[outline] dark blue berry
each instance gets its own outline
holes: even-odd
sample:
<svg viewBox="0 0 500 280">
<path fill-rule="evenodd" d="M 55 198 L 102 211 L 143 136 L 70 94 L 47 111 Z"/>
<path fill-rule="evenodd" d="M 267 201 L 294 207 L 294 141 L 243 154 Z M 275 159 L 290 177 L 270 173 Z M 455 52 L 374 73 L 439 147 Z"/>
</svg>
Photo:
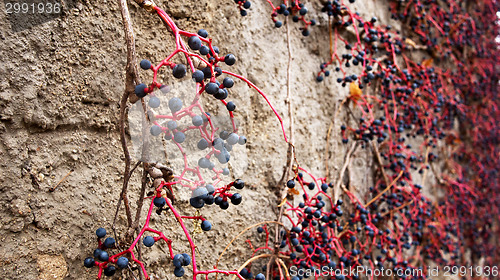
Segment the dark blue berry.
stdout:
<svg viewBox="0 0 500 280">
<path fill-rule="evenodd" d="M 207 231 L 211 230 L 212 225 L 211 224 L 208 220 L 204 220 L 201 224 L 201 227 L 203 231 Z"/>
<path fill-rule="evenodd" d="M 184 77 L 186 74 L 187 73 L 186 66 L 182 64 L 178 64 L 173 67 L 172 72 L 174 77 L 179 79 Z"/>
<path fill-rule="evenodd" d="M 240 179 L 238 179 L 234 181 L 234 187 L 237 189 L 243 189 L 244 187 L 244 181 Z"/>
<path fill-rule="evenodd" d="M 191 49 L 195 50 L 199 50 L 201 48 L 202 44 L 202 43 L 199 37 L 197 36 L 193 36 L 188 39 L 188 44 Z"/>
<path fill-rule="evenodd" d="M 182 254 L 176 254 L 173 259 L 173 265 L 177 268 L 182 267 L 183 261 L 184 263 L 184 258 Z"/>
<path fill-rule="evenodd" d="M 243 268 L 239 273 L 243 278 L 247 278 L 249 273 L 247 268 Z"/>
<path fill-rule="evenodd" d="M 168 102 L 168 106 L 172 113 L 173 111 L 173 113 L 177 112 L 182 109 L 183 104 L 182 100 L 176 97 L 172 97 Z"/>
<path fill-rule="evenodd" d="M 122 269 L 127 267 L 129 262 L 129 260 L 125 257 L 122 257 L 118 258 L 118 259 L 116 263 L 117 267 Z"/>
<path fill-rule="evenodd" d="M 98 258 L 102 251 L 101 249 L 95 249 L 93 253 L 94 258 Z"/>
<path fill-rule="evenodd" d="M 231 101 L 227 103 L 226 106 L 227 110 L 230 111 L 234 111 L 236 108 L 236 104 L 235 106 L 234 102 Z"/>
<path fill-rule="evenodd" d="M 104 269 L 104 275 L 107 276 L 113 276 L 115 274 L 116 270 L 115 266 L 111 265 L 110 265 L 105 268 Z"/>
<path fill-rule="evenodd" d="M 208 94 L 213 95 L 217 93 L 218 93 L 219 89 L 219 86 L 215 83 L 209 82 L 211 83 L 209 83 L 205 86 L 205 90 Z"/>
<path fill-rule="evenodd" d="M 286 9 L 287 8 L 285 4 L 280 4 L 279 8 L 277 12 L 279 14 L 283 14 Z"/>
<path fill-rule="evenodd" d="M 228 77 L 226 77 L 225 79 L 224 77 L 223 84 L 225 88 L 229 88 L 233 87 L 234 83 L 234 80 L 232 78 Z"/>
<path fill-rule="evenodd" d="M 149 70 L 151 67 L 151 62 L 149 60 L 143 59 L 142 61 L 141 59 L 140 66 L 141 68 L 145 70 Z"/>
<path fill-rule="evenodd" d="M 208 55 L 210 51 L 209 47 L 208 47 L 204 45 L 202 45 L 199 50 L 200 54 L 204 55 Z"/>
<path fill-rule="evenodd" d="M 219 196 L 217 196 L 216 198 L 215 196 L 214 202 L 216 205 L 220 205 L 223 201 L 223 198 Z"/>
<path fill-rule="evenodd" d="M 181 277 L 183 276 L 185 272 L 183 267 L 176 267 L 174 270 L 174 275 L 177 277 Z"/>
<path fill-rule="evenodd" d="M 198 126 L 197 127 L 202 125 L 203 123 L 203 118 L 201 116 L 197 115 L 193 117 L 192 119 L 192 123 L 194 126 Z"/>
<path fill-rule="evenodd" d="M 205 78 L 206 79 L 208 79 L 212 77 L 212 71 L 210 67 L 206 67 L 202 69 L 203 74 L 204 72 Z"/>
<path fill-rule="evenodd" d="M 227 54 L 224 59 L 224 61 L 226 64 L 230 66 L 235 64 L 236 60 L 235 56 L 232 54 Z"/>
<path fill-rule="evenodd" d="M 153 237 L 151 236 L 147 236 L 143 239 L 143 243 L 146 247 L 150 247 L 154 245 L 155 241 Z"/>
<path fill-rule="evenodd" d="M 228 209 L 229 205 L 229 202 L 228 201 L 224 201 L 224 200 L 220 203 L 219 207 L 223 210 L 224 210 Z"/>
<path fill-rule="evenodd" d="M 255 276 L 255 280 L 265 280 L 265 276 L 261 273 L 260 273 Z"/>
<path fill-rule="evenodd" d="M 195 81 L 195 82 L 200 83 L 204 80 L 205 76 L 203 72 L 200 70 L 195 70 L 197 71 L 193 72 L 192 77 Z"/>
<path fill-rule="evenodd" d="M 213 204 L 215 200 L 214 196 L 210 194 L 209 196 L 208 194 L 208 197 L 204 199 L 204 201 L 207 205 L 211 205 Z"/>
<path fill-rule="evenodd" d="M 103 228 L 99 228 L 96 230 L 96 234 L 98 238 L 103 238 L 106 234 L 106 230 Z"/>
<path fill-rule="evenodd" d="M 241 203 L 242 201 L 242 195 L 238 193 L 234 193 L 231 197 L 231 201 L 233 205 L 237 205 Z"/>
<path fill-rule="evenodd" d="M 243 5 L 243 6 L 245 9 L 249 9 L 251 6 L 251 2 L 249 1 L 245 1 Z"/>
<path fill-rule="evenodd" d="M 104 251 L 101 251 L 98 257 L 99 260 L 104 262 L 107 261 L 108 261 L 109 257 L 108 253 Z"/>
<path fill-rule="evenodd" d="M 165 198 L 161 197 L 155 197 L 153 201 L 155 206 L 159 208 L 161 208 L 165 206 L 166 204 L 166 202 Z"/>
<path fill-rule="evenodd" d="M 228 93 L 227 89 L 223 88 L 224 89 L 219 88 L 218 92 L 215 94 L 214 95 L 215 98 L 221 100 L 223 100 L 228 97 Z"/>
<path fill-rule="evenodd" d="M 143 83 L 141 83 L 135 87 L 134 93 L 135 93 L 137 97 L 141 98 L 146 96 L 148 94 L 145 91 L 145 90 L 147 87 L 148 86 Z"/>
<path fill-rule="evenodd" d="M 104 244 L 105 247 L 110 248 L 114 247 L 115 243 L 115 239 L 111 237 L 109 237 L 105 239 Z"/>
<path fill-rule="evenodd" d="M 186 137 L 184 133 L 180 131 L 176 131 L 178 132 L 175 132 L 174 137 L 174 141 L 177 143 L 182 143 L 184 142 Z"/>
<path fill-rule="evenodd" d="M 89 257 L 85 259 L 84 262 L 84 266 L 88 268 L 90 268 L 94 266 L 95 264 L 95 260 L 91 257 Z"/>
<path fill-rule="evenodd" d="M 199 29 L 201 30 L 198 30 L 197 34 L 202 37 L 205 38 L 209 37 L 208 36 L 208 32 L 204 29 Z"/>
<path fill-rule="evenodd" d="M 193 206 L 193 207 L 198 209 L 203 207 L 205 203 L 203 199 L 193 197 L 191 198 L 190 199 L 190 205 Z"/>
<path fill-rule="evenodd" d="M 294 180 L 290 180 L 286 182 L 288 183 L 286 184 L 288 188 L 294 188 L 295 187 L 295 183 Z"/>
<path fill-rule="evenodd" d="M 188 254 L 184 253 L 182 253 L 183 259 L 182 265 L 185 266 L 187 266 L 191 264 L 191 258 Z"/>
<path fill-rule="evenodd" d="M 208 141 L 206 141 L 206 140 L 202 138 L 197 144 L 198 149 L 203 150 L 207 148 L 209 144 L 208 145 Z"/>
<path fill-rule="evenodd" d="M 222 73 L 222 69 L 219 67 L 214 67 L 214 71 L 216 75 L 216 77 L 220 76 Z"/>
</svg>

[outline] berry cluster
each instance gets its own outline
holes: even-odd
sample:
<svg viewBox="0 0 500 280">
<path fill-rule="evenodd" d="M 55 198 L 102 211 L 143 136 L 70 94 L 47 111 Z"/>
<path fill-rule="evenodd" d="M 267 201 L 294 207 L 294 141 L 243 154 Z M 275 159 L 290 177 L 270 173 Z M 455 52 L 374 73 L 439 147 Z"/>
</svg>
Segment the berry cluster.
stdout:
<svg viewBox="0 0 500 280">
<path fill-rule="evenodd" d="M 93 258 L 89 257 L 84 260 L 84 267 L 90 268 L 94 266 L 98 266 L 104 273 L 104 275 L 109 276 L 113 276 L 116 271 L 116 267 L 111 264 L 115 264 L 119 269 L 125 269 L 129 265 L 129 261 L 126 257 L 119 255 L 114 255 L 110 257 L 108 252 L 105 250 L 110 250 L 116 248 L 115 243 L 115 239 L 111 237 L 106 238 L 102 243 L 101 239 L 105 237 L 107 233 L 104 228 L 99 228 L 95 231 L 98 238 L 98 248 L 95 249 L 93 253 Z M 98 261 L 94 260 L 97 259 Z"/>
<path fill-rule="evenodd" d="M 409 261 L 424 266 L 427 259 L 439 264 L 471 264 L 482 256 L 492 265 L 498 260 L 497 245 L 490 241 L 494 234 L 489 230 L 500 212 L 498 205 L 499 198 L 487 194 L 498 192 L 498 184 L 493 174 L 497 174 L 498 158 L 494 156 L 498 153 L 498 129 L 490 120 L 500 114 L 494 102 L 497 98 L 498 71 L 494 67 L 498 51 L 494 40 L 499 32 L 491 23 L 496 19 L 494 1 L 487 1 L 479 8 L 469 11 L 456 1 L 450 1 L 446 7 L 435 1 L 391 1 L 392 18 L 408 23 L 414 37 L 403 37 L 390 26 L 378 25 L 378 19 L 364 20 L 341 1 L 327 1 L 322 10 L 330 16 L 332 39 L 330 61 L 322 64 L 316 80 L 321 81 L 330 74 L 328 67 L 336 64 L 335 70 L 343 75 L 336 80 L 344 86 L 349 85 L 350 96 L 346 99 L 359 108 L 359 118 L 351 125 L 345 124 L 340 127 L 344 144 L 350 140 L 359 141 L 364 149 L 374 140 L 380 145 L 375 151 L 380 160 L 382 178 L 370 189 L 375 199 L 366 210 L 378 212 L 377 223 L 390 216 L 392 225 L 405 235 L 389 238 L 395 249 L 400 243 L 403 248 L 414 248 L 418 255 Z M 432 171 L 437 179 L 439 188 L 445 192 L 439 203 L 433 203 L 421 194 L 421 188 L 429 188 L 425 181 L 427 174 Z M 411 52 L 425 51 L 432 56 L 420 61 L 413 61 Z M 440 161 L 446 162 L 441 174 L 433 168 Z M 468 262 L 463 259 L 467 249 L 473 253 L 473 260 Z M 393 185 L 388 185 L 391 178 L 398 178 Z M 345 48 L 346 53 L 337 53 L 341 46 Z M 405 260 L 404 256 L 395 256 L 398 261 Z M 417 172 L 422 183 L 416 184 Z M 347 73 L 348 68 L 359 73 Z M 475 131 L 470 136 L 467 130 Z"/>
<path fill-rule="evenodd" d="M 242 201 L 242 195 L 238 193 L 228 193 L 232 186 L 237 189 L 244 189 L 244 182 L 240 179 L 238 179 L 224 187 L 220 188 L 216 190 L 213 185 L 209 184 L 205 186 L 199 187 L 192 192 L 192 196 L 190 199 L 190 204 L 195 208 L 202 208 L 205 204 L 210 205 L 215 204 L 219 206 L 222 210 L 227 210 L 229 206 L 228 197 L 233 205 L 239 205 Z"/>
<path fill-rule="evenodd" d="M 156 114 L 154 110 L 160 107 L 161 99 L 153 92 L 156 87 L 163 93 L 169 93 L 169 87 L 156 82 L 157 73 L 163 65 L 171 68 L 173 77 L 180 80 L 187 75 L 187 67 L 183 64 L 176 64 L 169 61 L 172 55 L 156 66 L 152 66 L 151 62 L 143 59 L 140 64 L 141 68 L 145 70 L 151 69 L 154 73 L 153 83 L 149 86 L 142 84 L 136 85 L 135 94 L 140 98 L 144 98 L 149 92 L 150 96 L 148 105 L 152 113 L 153 124 L 150 129 L 151 135 L 156 136 L 162 135 L 164 139 L 168 141 L 172 140 L 184 156 L 186 165 L 189 163 L 181 145 L 186 139 L 187 132 L 192 130 L 199 131 L 201 137 L 198 141 L 197 146 L 199 150 L 208 150 L 206 156 L 198 159 L 198 167 L 190 168 L 184 170 L 194 173 L 200 178 L 200 168 L 212 171 L 218 176 L 223 175 L 229 175 L 229 170 L 225 168 L 217 169 L 215 165 L 210 159 L 214 156 L 220 164 L 226 164 L 230 159 L 230 152 L 235 144 L 244 145 L 247 140 L 245 136 L 238 135 L 233 113 L 237 107 L 233 101 L 226 102 L 229 95 L 228 89 L 233 88 L 234 80 L 230 77 L 225 77 L 220 83 L 216 78 L 222 75 L 222 70 L 219 66 L 219 62 L 223 62 L 227 65 L 233 65 L 237 59 L 231 53 L 223 57 L 218 57 L 219 49 L 215 47 L 204 45 L 201 39 L 207 40 L 208 33 L 202 29 L 197 34 L 189 37 L 188 45 L 191 50 L 195 50 L 199 52 L 192 55 L 199 58 L 203 55 L 203 62 L 205 66 L 199 70 L 193 70 L 191 77 L 197 84 L 196 94 L 191 103 L 184 106 L 183 101 L 175 96 L 167 100 L 171 115 Z M 218 138 L 213 133 L 218 130 L 211 121 L 211 115 L 204 111 L 199 98 L 204 93 L 210 95 L 224 104 L 230 115 L 232 126 L 232 131 L 221 130 Z M 185 118 L 189 119 L 187 127 L 180 127 Z M 194 183 L 188 181 L 192 189 L 203 183 Z"/>
<path fill-rule="evenodd" d="M 235 4 L 237 4 L 240 11 L 241 16 L 246 16 L 248 14 L 247 11 L 251 6 L 251 2 L 247 0 L 234 0 Z"/>
<path fill-rule="evenodd" d="M 163 140 L 170 141 L 178 148 L 184 159 L 184 170 L 174 177 L 179 180 L 179 184 L 192 190 L 207 185 L 202 170 L 211 171 L 215 178 L 211 185 L 215 185 L 222 180 L 220 175 L 229 175 L 229 169 L 224 166 L 231 158 L 231 151 L 234 145 L 245 145 L 247 141 L 246 137 L 239 134 L 234 117 L 236 106 L 235 101 L 227 101 L 230 95 L 230 90 L 235 84 L 234 78 L 242 81 L 259 92 L 269 105 L 283 126 L 281 118 L 269 102 L 263 92 L 244 77 L 222 69 L 223 64 L 231 66 L 237 62 L 234 54 L 219 55 L 220 51 L 217 46 L 213 46 L 206 30 L 202 29 L 195 33 L 180 30 L 163 10 L 155 6 L 155 10 L 163 21 L 169 26 L 175 36 L 176 49 L 169 55 L 155 66 L 148 60 L 141 60 L 140 65 L 141 69 L 153 71 L 153 81 L 148 85 L 141 83 L 136 86 L 135 93 L 139 99 L 149 95 L 148 107 L 149 105 L 148 115 L 152 124 L 149 132 L 154 136 L 163 136 Z M 158 73 L 163 66 L 171 68 L 172 76 L 178 80 L 186 77 L 191 71 L 191 77 L 196 83 L 195 93 L 191 102 L 186 104 L 177 96 L 169 97 L 168 104 L 171 114 L 161 114 L 155 111 L 161 106 L 161 94 L 169 94 L 170 86 L 158 82 Z M 207 94 L 222 103 L 228 112 L 232 126 L 231 129 L 224 129 L 216 126 L 212 120 L 212 115 L 204 110 L 200 99 Z M 199 133 L 196 139 L 198 151 L 206 151 L 206 155 L 198 159 L 194 166 L 189 162 L 188 154 L 183 147 L 190 131 Z M 171 62 L 177 55 L 184 56 L 188 65 Z M 225 194 L 221 194 L 221 199 L 225 200 Z M 217 166 L 217 161 L 221 166 Z M 219 202 L 216 198 L 215 203 Z"/>
<path fill-rule="evenodd" d="M 322 81 L 331 74 L 328 69 L 332 64 L 341 75 L 336 81 L 343 86 L 349 86 L 350 94 L 343 103 L 351 102 L 360 110 L 350 114 L 358 119 L 340 126 L 344 144 L 352 140 L 366 150 L 372 150 L 379 166 L 374 184 L 366 194 L 355 194 L 346 187 L 341 188 L 347 199 L 334 200 L 331 194 L 335 186 L 324 178 L 317 179 L 300 167 L 296 177 L 285 184 L 290 190 L 285 217 L 291 226 L 279 236 L 280 251 L 275 257 L 292 260 L 286 264 L 306 269 L 342 269 L 359 265 L 374 268 L 390 268 L 394 273 L 414 269 L 424 270 L 423 276 L 408 276 L 400 279 L 424 279 L 429 261 L 441 265 L 474 265 L 482 257 L 489 266 L 498 262 L 498 232 L 493 225 L 498 222 L 500 198 L 493 194 L 498 193 L 498 129 L 493 120 L 499 117 L 498 96 L 497 42 L 498 30 L 494 24 L 498 7 L 496 1 L 487 1 L 479 7 L 470 10 L 456 1 L 448 1 L 447 7 L 436 1 L 391 1 L 392 17 L 407 23 L 416 37 L 403 37 L 390 26 L 379 25 L 376 17 L 365 20 L 342 1 L 325 1 L 322 9 L 329 17 L 331 59 L 320 66 L 316 81 Z M 281 266 L 277 263 L 265 268 L 277 279 L 284 279 Z M 443 191 L 436 203 L 424 196 L 422 189 Z M 270 236 L 266 227 L 261 227 L 256 230 L 260 233 L 266 232 L 266 245 L 254 251 L 267 250 L 274 252 L 274 248 L 268 246 Z M 425 51 L 432 56 L 416 62 L 409 53 Z M 439 184 L 431 186 L 426 180 L 431 171 Z M 358 279 L 357 275 L 331 275 L 338 279 Z M 251 274 L 251 261 L 240 274 Z M 303 199 L 297 204 L 293 203 L 300 193 Z M 442 170 L 435 170 L 439 162 L 444 163 Z M 300 191 L 295 190 L 298 183 Z"/>
<path fill-rule="evenodd" d="M 184 216 L 180 215 L 173 205 L 170 198 L 166 197 L 171 188 L 169 188 L 177 182 L 161 183 L 155 191 L 155 196 L 146 198 L 151 200 L 146 220 L 144 225 L 132 243 L 127 249 L 123 250 L 117 245 L 114 238 L 110 237 L 106 238 L 103 243 L 101 240 L 106 234 L 106 230 L 102 228 L 97 229 L 96 234 L 98 238 L 98 248 L 93 252 L 94 258 L 90 257 L 84 260 L 84 266 L 88 268 L 96 266 L 100 269 L 96 278 L 100 279 L 103 273 L 106 276 L 113 276 L 116 271 L 115 265 L 120 269 L 129 267 L 133 270 L 140 268 L 143 275 L 149 280 L 144 264 L 136 256 L 134 250 L 136 250 L 141 239 L 144 246 L 149 248 L 153 246 L 157 241 L 162 240 L 167 243 L 174 268 L 174 275 L 181 278 L 184 274 L 184 267 L 192 264 L 194 277 L 199 274 L 206 275 L 213 273 L 232 274 L 237 275 L 237 271 L 224 271 L 216 269 L 208 270 L 199 270 L 196 263 L 196 258 L 195 245 L 187 228 L 183 220 L 197 220 L 201 221 L 200 227 L 204 231 L 208 231 L 212 229 L 212 224 L 202 216 Z M 165 236 L 163 232 L 149 227 L 152 213 L 156 209 L 156 214 L 160 215 L 165 212 L 169 212 L 175 217 L 186 236 L 191 250 L 189 254 L 187 253 L 174 254 L 174 250 L 172 246 L 172 241 Z M 206 193 L 201 196 L 202 188 L 197 189 L 193 193 L 194 197 L 192 198 L 191 203 L 195 200 L 207 200 L 210 195 L 214 201 L 213 195 L 217 193 L 221 195 L 216 197 L 221 199 L 223 202 L 219 203 L 223 209 L 223 203 L 227 203 L 226 198 L 230 197 L 232 203 L 236 205 L 241 202 L 241 195 L 237 194 L 228 194 L 227 191 L 233 186 L 237 188 L 244 188 L 244 182 L 240 180 L 236 180 L 230 184 L 215 190 L 210 194 Z M 119 252 L 113 255 L 108 252 L 112 249 L 117 249 Z M 125 256 L 129 256 L 131 260 L 140 267 L 135 266 L 129 263 L 129 259 Z M 152 233 L 157 236 L 146 235 L 146 232 Z M 207 191 L 206 187 L 203 187 L 204 191 Z M 196 204 L 196 208 L 201 204 Z"/>
<path fill-rule="evenodd" d="M 283 22 L 277 18 L 281 15 L 285 17 L 291 16 L 293 22 L 301 22 L 303 26 L 300 28 L 303 36 L 309 36 L 310 32 L 308 27 L 316 25 L 316 21 L 312 19 L 308 21 L 305 17 L 308 12 L 308 10 L 302 2 L 298 0 L 283 0 L 281 4 L 275 6 L 271 1 L 267 1 L 272 8 L 271 17 L 275 27 L 279 28 L 283 26 Z M 247 15 L 246 9 L 249 9 L 251 5 L 248 0 L 234 0 L 240 9 L 240 13 L 243 17 Z"/>
</svg>

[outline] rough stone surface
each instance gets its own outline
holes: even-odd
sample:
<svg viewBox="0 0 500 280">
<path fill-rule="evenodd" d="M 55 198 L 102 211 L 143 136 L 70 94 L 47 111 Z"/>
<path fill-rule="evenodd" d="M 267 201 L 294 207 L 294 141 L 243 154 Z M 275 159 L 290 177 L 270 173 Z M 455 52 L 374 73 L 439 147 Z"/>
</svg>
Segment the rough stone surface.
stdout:
<svg viewBox="0 0 500 280">
<path fill-rule="evenodd" d="M 83 268 L 83 260 L 92 254 L 95 244 L 95 229 L 102 226 L 109 232 L 122 182 L 123 158 L 118 132 L 119 100 L 123 91 L 126 54 L 120 13 L 116 1 L 94 1 L 76 0 L 67 2 L 61 17 L 18 32 L 13 32 L 4 12 L 0 13 L 0 55 L 3 59 L 0 68 L 0 215 L 1 221 L 0 273 L 2 279 L 94 279 L 98 270 Z M 267 1 L 253 1 L 248 17 L 240 17 L 238 9 L 230 0 L 158 1 L 182 29 L 194 32 L 200 28 L 206 29 L 222 53 L 234 53 L 238 61 L 231 69 L 236 73 L 247 77 L 263 90 L 288 125 L 286 98 L 286 78 L 288 58 L 285 27 L 273 28 Z M 231 93 L 237 105 L 236 115 L 248 140 L 247 148 L 248 166 L 242 177 L 249 185 L 242 193 L 245 200 L 237 207 L 231 206 L 226 212 L 210 208 L 203 213 L 212 221 L 213 230 L 195 235 L 200 254 L 199 261 L 204 268 L 211 268 L 227 243 L 239 232 L 249 225 L 276 217 L 270 206 L 278 204 L 275 191 L 285 163 L 287 146 L 283 140 L 278 121 L 259 94 L 237 81 Z M 348 90 L 331 81 L 317 85 L 314 74 L 328 55 L 326 17 L 312 13 L 320 26 L 312 29 L 310 37 L 303 37 L 296 24 L 290 24 L 292 60 L 291 86 L 297 156 L 301 165 L 320 177 L 325 175 L 324 167 L 327 131 L 332 117 Z M 133 3 L 129 5 L 133 21 L 139 59 L 147 58 L 154 63 L 160 61 L 172 48 L 171 36 L 157 17 L 146 12 Z M 166 244 L 151 249 L 143 249 L 145 262 L 154 279 L 173 279 Z M 337 179 L 348 146 L 341 143 L 339 124 L 349 119 L 342 112 L 332 129 L 327 159 L 331 168 L 330 179 Z M 350 179 L 358 192 L 363 192 L 371 183 L 370 171 L 374 163 L 369 151 L 361 151 L 354 156 Z M 175 220 L 162 215 L 152 218 L 152 225 L 164 231 L 179 252 L 187 252 L 186 240 L 175 225 Z M 222 260 L 220 268 L 233 269 L 243 263 L 249 245 L 241 241 Z M 375 15 L 382 21 L 388 22 L 384 1 L 365 1 L 352 9 L 367 15 Z M 131 181 L 130 193 L 134 209 L 141 177 L 136 172 Z M 220 104 L 207 99 L 207 109 L 221 110 Z M 52 192 L 47 191 L 71 171 L 70 175 Z M 125 217 L 121 214 L 118 221 L 118 233 L 124 227 Z M 141 71 L 141 80 L 151 80 L 150 73 Z M 193 208 L 179 206 L 187 214 L 194 214 Z M 181 198 L 177 205 L 187 205 L 189 200 Z M 310 11 L 319 10 L 315 5 Z"/>
</svg>

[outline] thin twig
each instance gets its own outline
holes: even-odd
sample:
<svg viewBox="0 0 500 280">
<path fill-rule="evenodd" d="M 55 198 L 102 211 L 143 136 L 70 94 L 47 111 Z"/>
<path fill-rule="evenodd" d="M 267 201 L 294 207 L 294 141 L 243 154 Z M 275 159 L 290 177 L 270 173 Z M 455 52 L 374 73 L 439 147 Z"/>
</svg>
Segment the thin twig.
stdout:
<svg viewBox="0 0 500 280">
<path fill-rule="evenodd" d="M 124 176 L 123 184 L 121 194 L 121 198 L 124 203 L 129 228 L 132 226 L 132 217 L 128 197 L 127 195 L 128 183 L 131 176 L 130 168 L 131 160 L 130 154 L 128 150 L 125 132 L 125 124 L 127 104 L 128 97 L 137 97 L 133 94 L 135 87 L 135 85 L 139 83 L 137 72 L 137 65 L 135 47 L 135 41 L 132 24 L 130 17 L 126 0 L 119 0 L 120 10 L 122 17 L 124 31 L 127 49 L 127 58 L 126 73 L 125 90 L 122 96 L 120 104 L 120 117 L 119 121 L 120 135 L 120 140 L 124 154 L 125 167 L 123 172 Z M 115 227 L 116 219 L 117 215 L 116 214 L 113 223 L 113 230 Z M 121 201 L 120 199 L 116 208 L 119 209 Z"/>
<path fill-rule="evenodd" d="M 398 211 L 414 202 L 414 199 L 411 199 L 411 200 L 400 206 L 396 208 L 395 208 L 392 210 L 381 215 L 383 217 L 388 216 L 386 215 L 392 214 Z"/>
<path fill-rule="evenodd" d="M 287 268 L 285 264 L 282 259 L 278 258 L 275 260 L 282 266 L 284 271 L 285 271 L 285 275 L 287 276 L 287 279 L 290 279 L 290 276 Z"/>
<path fill-rule="evenodd" d="M 242 265 L 238 268 L 238 272 L 239 272 L 250 263 L 255 260 L 261 258 L 270 257 L 273 255 L 269 254 L 262 254 L 253 257 L 249 259 Z M 232 278 L 231 280 L 235 280 L 237 276 L 236 273 Z"/>
<path fill-rule="evenodd" d="M 385 172 L 383 164 L 378 147 L 376 146 L 375 142 L 372 142 L 373 151 L 379 165 L 380 170 L 383 176 L 384 181 L 387 187 L 389 184 L 389 180 L 386 173 Z"/>
<path fill-rule="evenodd" d="M 139 224 L 140 216 L 142 209 L 144 201 L 146 186 L 147 188 L 147 181 L 148 173 L 146 170 L 146 165 L 147 164 L 143 163 L 143 172 L 141 182 L 141 189 L 140 194 L 137 200 L 137 207 L 134 221 L 128 231 L 128 235 L 126 239 L 131 238 L 134 232 L 135 231 L 139 229 Z"/>
<path fill-rule="evenodd" d="M 287 191 L 284 185 L 285 180 L 289 178 L 290 171 L 293 165 L 292 156 L 296 162 L 295 153 L 295 148 L 293 144 L 294 138 L 294 122 L 292 106 L 291 93 L 291 75 L 292 63 L 293 59 L 291 47 L 290 34 L 289 22 L 287 18 L 286 22 L 287 46 L 288 54 L 287 77 L 287 93 L 286 102 L 288 106 L 289 130 L 288 146 L 287 155 L 287 162 L 284 168 L 282 177 L 279 182 L 277 187 L 282 189 L 280 196 L 278 201 L 282 201 L 286 196 Z M 277 222 L 275 226 L 275 237 L 274 241 L 275 253 L 279 251 L 280 240 L 279 229 L 279 224 L 277 224 L 281 222 L 285 207 L 280 203 L 278 216 L 276 220 Z M 271 258 L 268 263 L 266 271 L 266 279 L 269 279 L 270 270 L 273 257 Z"/>
<path fill-rule="evenodd" d="M 339 194 L 339 190 L 341 186 L 344 174 L 348 166 L 350 161 L 350 157 L 357 147 L 357 142 L 354 142 L 351 146 L 345 157 L 344 164 L 340 172 L 337 182 L 333 191 L 334 192 L 333 195 L 336 201 L 338 198 Z"/>
<path fill-rule="evenodd" d="M 53 187 L 49 189 L 49 192 L 51 192 L 55 191 L 58 186 L 75 170 L 71 169 L 57 184 Z"/>
<path fill-rule="evenodd" d="M 118 215 L 122 200 L 122 197 L 121 194 L 117 203 L 116 209 L 113 221 L 112 228 L 115 232 L 116 227 L 116 223 Z M 130 174 L 129 177 L 130 177 L 132 173 L 137 167 L 141 162 L 139 160 L 130 171 L 129 174 Z"/>
<path fill-rule="evenodd" d="M 341 103 L 338 108 L 330 123 L 327 133 L 326 141 L 325 154 L 324 158 L 325 166 L 325 177 L 328 182 L 329 180 L 329 174 L 330 174 L 328 161 L 329 163 L 329 142 L 332 129 L 343 105 L 345 104 L 348 99 L 347 96 Z"/>
<path fill-rule="evenodd" d="M 287 96 L 285 101 L 287 104 L 289 123 L 289 132 L 287 156 L 287 162 L 284 167 L 283 174 L 278 184 L 278 187 L 281 188 L 285 181 L 288 177 L 293 164 L 292 161 L 292 155 L 295 159 L 295 149 L 293 144 L 294 128 L 293 124 L 294 124 L 291 95 L 291 71 L 292 67 L 291 67 L 293 59 L 291 48 L 290 33 L 289 22 L 290 21 L 286 20 L 287 34 L 287 46 L 288 54 L 287 77 Z M 281 200 L 282 196 L 278 199 Z"/>
<path fill-rule="evenodd" d="M 394 185 L 400 179 L 403 174 L 403 171 L 401 171 L 398 175 L 383 191 L 378 194 L 365 205 L 364 208 L 366 208 L 371 204 L 377 200 Z"/>
<path fill-rule="evenodd" d="M 266 265 L 266 278 L 264 279 L 269 279 L 270 273 L 272 262 L 275 258 L 274 254 L 272 255 L 271 255 L 269 259 L 267 264 Z"/>
</svg>

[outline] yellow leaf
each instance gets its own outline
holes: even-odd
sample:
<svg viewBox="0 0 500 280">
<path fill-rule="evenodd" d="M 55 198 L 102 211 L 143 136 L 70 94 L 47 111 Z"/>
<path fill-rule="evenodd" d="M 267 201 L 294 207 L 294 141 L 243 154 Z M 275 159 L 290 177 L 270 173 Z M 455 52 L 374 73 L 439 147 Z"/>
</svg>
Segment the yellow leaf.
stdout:
<svg viewBox="0 0 500 280">
<path fill-rule="evenodd" d="M 288 192 L 288 194 L 295 195 L 299 195 L 300 194 L 297 190 L 293 189 L 289 189 Z"/>
<path fill-rule="evenodd" d="M 278 206 L 278 207 L 282 207 L 287 201 L 287 198 L 285 197 Z"/>
<path fill-rule="evenodd" d="M 412 40 L 408 38 L 406 38 L 405 43 L 408 45 L 412 46 L 414 48 L 417 46 L 415 42 Z"/>
<path fill-rule="evenodd" d="M 426 59 L 422 61 L 422 65 L 428 67 L 432 66 L 433 60 L 432 58 L 428 58 L 430 59 Z"/>
<path fill-rule="evenodd" d="M 358 83 L 352 82 L 350 84 L 350 94 L 349 98 L 354 100 L 356 101 L 360 99 L 362 92 L 362 91 L 357 84 Z"/>
</svg>

